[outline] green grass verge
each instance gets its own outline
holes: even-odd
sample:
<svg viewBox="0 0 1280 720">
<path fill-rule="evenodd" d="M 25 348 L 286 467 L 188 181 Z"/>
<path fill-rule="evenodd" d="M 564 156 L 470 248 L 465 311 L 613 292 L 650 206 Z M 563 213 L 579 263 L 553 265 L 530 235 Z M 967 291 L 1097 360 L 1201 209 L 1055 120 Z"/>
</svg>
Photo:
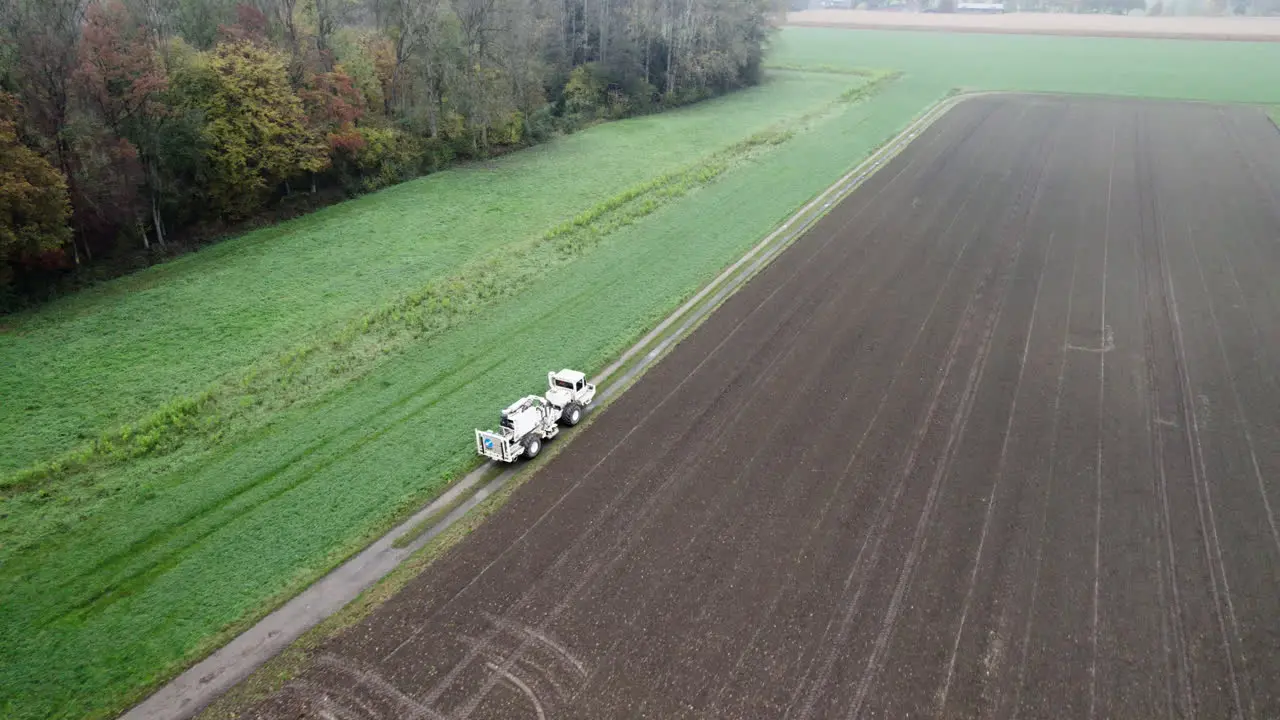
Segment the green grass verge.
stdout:
<svg viewBox="0 0 1280 720">
<path fill-rule="evenodd" d="M 969 35 L 805 29 L 782 32 L 772 59 L 781 66 L 826 66 L 818 73 L 777 71 L 766 88 L 675 114 L 609 125 L 484 166 L 428 178 L 225 244 L 12 320 L 0 336 L 0 362 L 11 368 L 0 399 L 0 471 L 12 478 L 0 514 L 0 717 L 105 717 L 244 627 L 439 492 L 473 462 L 470 433 L 517 393 L 539 387 L 549 367 L 599 368 L 784 218 L 951 88 L 1105 93 L 1280 104 L 1280 45 Z M 907 74 L 868 98 L 854 91 L 828 113 L 815 113 L 861 82 L 859 66 L 901 68 Z M 729 146 L 779 123 L 774 139 L 734 150 Z M 126 422 L 136 427 L 100 449 L 93 441 Z M 157 424 L 135 422 L 182 397 Z M 21 471 L 60 455 L 65 463 L 22 476 Z M 600 206 L 609 206 L 574 230 L 572 218 Z M 505 253 L 528 253 L 519 267 L 500 264 Z M 703 180 L 694 169 L 718 162 L 726 166 Z M 517 287 L 504 291 L 508 271 Z"/>
</svg>

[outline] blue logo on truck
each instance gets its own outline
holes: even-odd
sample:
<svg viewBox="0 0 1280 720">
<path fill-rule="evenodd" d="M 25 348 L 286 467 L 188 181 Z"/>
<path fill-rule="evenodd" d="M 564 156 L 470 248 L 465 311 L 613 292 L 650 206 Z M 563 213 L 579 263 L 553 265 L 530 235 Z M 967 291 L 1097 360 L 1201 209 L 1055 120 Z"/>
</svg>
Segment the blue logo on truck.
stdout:
<svg viewBox="0 0 1280 720">
<path fill-rule="evenodd" d="M 493 443 L 492 439 L 488 438 L 484 438 L 484 445 L 486 449 L 493 449 Z"/>
</svg>

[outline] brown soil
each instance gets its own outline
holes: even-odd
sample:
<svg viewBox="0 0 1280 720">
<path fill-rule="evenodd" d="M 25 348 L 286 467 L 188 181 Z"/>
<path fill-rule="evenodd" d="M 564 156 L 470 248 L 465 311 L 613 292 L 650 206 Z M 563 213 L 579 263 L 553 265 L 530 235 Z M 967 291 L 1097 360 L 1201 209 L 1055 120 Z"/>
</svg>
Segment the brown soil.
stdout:
<svg viewBox="0 0 1280 720">
<path fill-rule="evenodd" d="M 788 250 L 604 412 L 486 523 L 367 619 L 325 645 L 312 667 L 249 713 L 258 718 L 971 717 L 1280 717 L 1280 531 L 1280 378 L 1279 236 L 1280 138 L 1264 115 L 1249 109 L 1137 101 L 988 96 L 962 102 Z"/>
</svg>

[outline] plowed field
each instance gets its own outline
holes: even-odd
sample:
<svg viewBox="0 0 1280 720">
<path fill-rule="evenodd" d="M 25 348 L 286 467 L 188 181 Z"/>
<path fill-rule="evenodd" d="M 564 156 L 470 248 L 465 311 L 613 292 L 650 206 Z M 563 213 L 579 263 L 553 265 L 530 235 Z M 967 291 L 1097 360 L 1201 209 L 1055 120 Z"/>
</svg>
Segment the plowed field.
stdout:
<svg viewBox="0 0 1280 720">
<path fill-rule="evenodd" d="M 1280 134 L 1258 111 L 1209 105 L 989 95 L 962 102 L 800 240 L 605 411 L 482 527 L 366 620 L 331 641 L 310 669 L 253 710 L 257 717 L 417 718 L 808 717 L 1280 717 L 1280 378 Z"/>
</svg>

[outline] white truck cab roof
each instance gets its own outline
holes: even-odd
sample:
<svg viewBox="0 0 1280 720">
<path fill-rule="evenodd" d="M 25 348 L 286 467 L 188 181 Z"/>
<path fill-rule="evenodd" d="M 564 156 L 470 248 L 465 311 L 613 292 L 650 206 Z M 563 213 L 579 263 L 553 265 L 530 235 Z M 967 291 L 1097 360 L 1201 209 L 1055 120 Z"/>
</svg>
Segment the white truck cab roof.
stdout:
<svg viewBox="0 0 1280 720">
<path fill-rule="evenodd" d="M 585 374 L 581 372 L 568 369 L 562 369 L 561 371 L 554 373 L 554 378 L 574 384 L 585 380 Z"/>
</svg>

